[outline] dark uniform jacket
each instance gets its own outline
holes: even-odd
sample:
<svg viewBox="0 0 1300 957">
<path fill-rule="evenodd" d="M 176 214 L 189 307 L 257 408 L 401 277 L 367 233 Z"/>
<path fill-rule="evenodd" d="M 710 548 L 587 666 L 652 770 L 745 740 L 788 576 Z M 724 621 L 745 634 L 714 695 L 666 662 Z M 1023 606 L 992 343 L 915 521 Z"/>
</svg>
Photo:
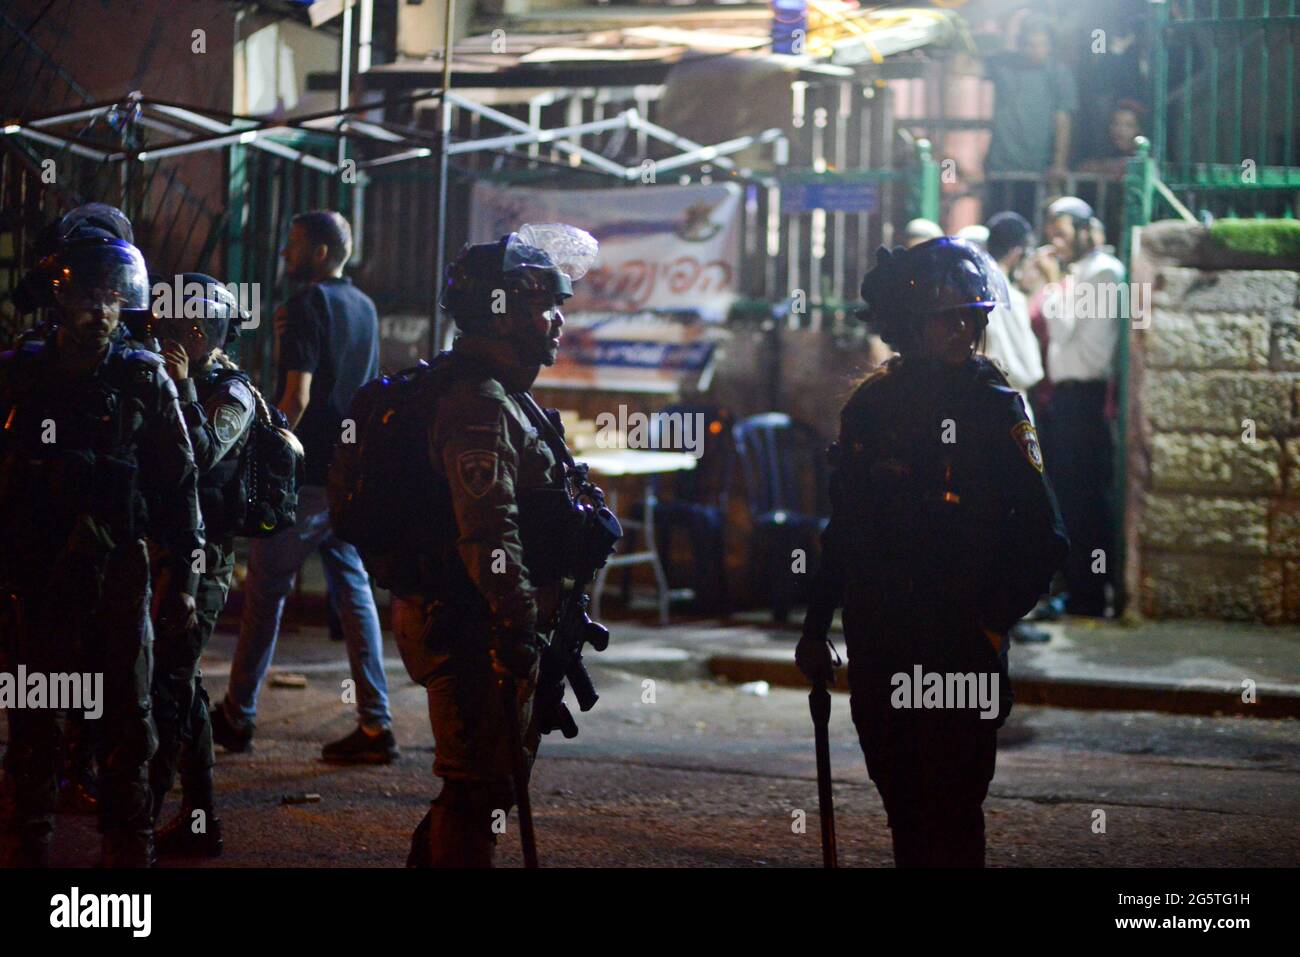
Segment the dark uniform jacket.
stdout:
<svg viewBox="0 0 1300 957">
<path fill-rule="evenodd" d="M 199 495 L 201 511 L 209 540 L 218 541 L 229 538 L 233 531 L 227 517 L 230 510 L 229 496 L 238 492 L 235 488 L 240 456 L 255 414 L 255 400 L 251 389 L 241 374 L 217 366 L 176 383 L 182 414 L 193 450 L 199 477 Z"/>
<path fill-rule="evenodd" d="M 522 369 L 515 365 L 505 344 L 464 336 L 456 341 L 444 371 L 447 379 L 428 430 L 430 460 L 436 474 L 446 479 L 449 488 L 456 532 L 454 547 L 459 562 L 448 563 L 455 571 L 463 567 L 462 589 L 475 592 L 496 625 L 506 631 L 533 631 L 537 626 L 536 583 L 526 563 L 519 502 L 532 490 L 560 484 L 563 470 L 539 429 L 526 412 L 520 398 L 531 385 L 537 369 Z"/>
<path fill-rule="evenodd" d="M 976 357 L 957 367 L 897 357 L 862 383 L 843 410 L 832 479 L 832 517 L 823 535 L 823 555 L 813 589 L 810 621 L 828 627 L 836 606 L 846 603 L 846 631 L 850 621 L 964 622 L 999 635 L 1033 607 L 1064 558 L 1068 544 L 1053 493 L 1044 474 L 1041 451 L 1019 395 L 988 360 Z"/>
<path fill-rule="evenodd" d="M 93 373 L 71 380 L 56 367 L 58 345 L 54 338 L 28 342 L 0 357 L 0 506 L 7 553 L 22 560 L 5 570 L 23 579 L 22 564 L 40 555 L 57 554 L 78 517 L 91 514 L 119 546 L 129 539 L 147 536 L 166 547 L 173 561 L 173 575 L 186 593 L 194 594 L 198 576 L 191 569 L 194 552 L 204 546 L 194 455 L 181 415 L 175 386 L 166 373 L 160 356 L 113 342 Z M 30 539 L 28 552 L 19 543 Z"/>
</svg>

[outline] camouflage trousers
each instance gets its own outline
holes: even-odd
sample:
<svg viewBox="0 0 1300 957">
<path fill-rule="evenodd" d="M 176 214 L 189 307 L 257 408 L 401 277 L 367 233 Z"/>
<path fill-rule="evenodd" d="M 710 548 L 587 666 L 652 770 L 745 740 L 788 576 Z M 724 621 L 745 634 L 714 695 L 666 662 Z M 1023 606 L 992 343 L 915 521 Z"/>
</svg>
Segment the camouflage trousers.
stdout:
<svg viewBox="0 0 1300 957">
<path fill-rule="evenodd" d="M 443 790 L 415 834 L 411 863 L 427 866 L 490 866 L 494 842 L 514 801 L 512 781 L 512 755 L 504 702 L 489 656 L 488 623 L 467 619 L 425 599 L 393 596 L 393 628 L 401 656 L 412 679 L 426 687 L 430 722 L 435 744 L 434 775 L 443 780 Z M 527 766 L 531 768 L 541 738 L 533 717 L 534 681 L 519 682 L 516 703 Z"/>
<path fill-rule="evenodd" d="M 184 785 L 188 777 L 205 775 L 215 764 L 208 694 L 203 686 L 199 662 L 228 598 L 235 565 L 233 542 L 208 542 L 204 554 L 205 566 L 195 597 L 198 626 L 186 633 L 158 637 L 155 647 L 155 661 L 152 688 L 154 717 L 159 745 L 150 767 L 150 781 L 158 813 L 162 800 L 175 783 L 178 769 Z"/>
<path fill-rule="evenodd" d="M 147 768 L 157 745 L 150 698 L 153 635 L 149 614 L 151 588 L 145 542 L 136 540 L 97 555 L 74 548 L 60 560 L 45 589 L 17 589 L 5 618 L 9 663 L 13 671 L 43 676 L 53 689 L 55 676 L 89 675 L 98 700 L 81 702 L 83 715 L 95 745 L 98 774 L 98 824 L 103 835 L 146 840 L 152 828 Z M 59 701 L 47 700 L 44 706 L 9 709 L 10 738 L 6 764 L 14 786 L 15 814 L 13 825 L 30 855 L 50 846 L 57 802 L 60 758 Z"/>
</svg>

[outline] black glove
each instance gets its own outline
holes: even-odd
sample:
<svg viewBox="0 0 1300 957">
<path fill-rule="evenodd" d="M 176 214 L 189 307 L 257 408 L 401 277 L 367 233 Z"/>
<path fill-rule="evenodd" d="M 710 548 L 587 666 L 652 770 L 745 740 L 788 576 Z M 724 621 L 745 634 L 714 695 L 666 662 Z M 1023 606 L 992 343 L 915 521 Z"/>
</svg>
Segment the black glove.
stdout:
<svg viewBox="0 0 1300 957">
<path fill-rule="evenodd" d="M 535 683 L 540 651 L 536 636 L 531 632 L 494 629 L 489 648 L 493 669 L 499 677 L 510 678 L 529 683 Z"/>
<path fill-rule="evenodd" d="M 795 662 L 800 671 L 814 684 L 834 685 L 834 670 L 841 662 L 838 654 L 829 640 L 828 634 L 833 616 L 810 608 L 806 614 L 801 636 L 795 650 Z"/>
</svg>

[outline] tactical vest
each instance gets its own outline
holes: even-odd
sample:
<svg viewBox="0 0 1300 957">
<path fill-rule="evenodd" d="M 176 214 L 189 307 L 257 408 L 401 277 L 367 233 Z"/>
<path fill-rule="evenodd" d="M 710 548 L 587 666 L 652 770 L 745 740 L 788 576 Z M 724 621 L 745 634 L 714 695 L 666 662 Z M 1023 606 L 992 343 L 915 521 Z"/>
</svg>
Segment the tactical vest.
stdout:
<svg viewBox="0 0 1300 957">
<path fill-rule="evenodd" d="M 934 367 L 906 367 L 899 362 L 865 387 L 846 407 L 844 445 L 837 450 L 839 498 L 853 531 L 849 538 L 861 558 L 851 571 L 872 588 L 901 599 L 963 603 L 974 601 L 979 568 L 988 558 L 1001 524 L 998 474 L 988 455 L 1005 418 L 984 367 L 977 363 L 947 371 Z"/>
<path fill-rule="evenodd" d="M 9 553 L 17 559 L 59 548 L 79 516 L 90 515 L 119 543 L 144 534 L 148 521 L 145 499 L 137 480 L 139 434 L 144 422 L 144 410 L 158 365 L 115 343 L 95 375 L 75 380 L 56 380 L 42 341 L 25 342 L 10 359 L 3 382 L 0 404 L 7 409 L 0 462 L 0 510 Z"/>
</svg>

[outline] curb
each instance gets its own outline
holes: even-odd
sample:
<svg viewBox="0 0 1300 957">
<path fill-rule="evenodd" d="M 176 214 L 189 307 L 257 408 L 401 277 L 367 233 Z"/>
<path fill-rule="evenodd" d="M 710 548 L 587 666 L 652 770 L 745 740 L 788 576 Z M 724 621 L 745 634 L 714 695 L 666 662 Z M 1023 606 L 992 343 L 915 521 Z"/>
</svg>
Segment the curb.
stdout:
<svg viewBox="0 0 1300 957">
<path fill-rule="evenodd" d="M 1268 719 L 1300 718 L 1300 694 L 1277 688 L 1260 687 L 1255 704 L 1241 702 L 1239 689 L 1226 683 L 1221 689 L 1207 684 L 1184 686 L 1103 680 L 1018 675 L 1012 674 L 1012 682 L 1016 703 L 1085 710 L 1149 711 L 1177 714 L 1234 715 Z M 806 688 L 808 683 L 792 662 L 758 655 L 716 654 L 706 659 L 710 675 L 736 684 L 761 680 L 775 686 Z"/>
</svg>

